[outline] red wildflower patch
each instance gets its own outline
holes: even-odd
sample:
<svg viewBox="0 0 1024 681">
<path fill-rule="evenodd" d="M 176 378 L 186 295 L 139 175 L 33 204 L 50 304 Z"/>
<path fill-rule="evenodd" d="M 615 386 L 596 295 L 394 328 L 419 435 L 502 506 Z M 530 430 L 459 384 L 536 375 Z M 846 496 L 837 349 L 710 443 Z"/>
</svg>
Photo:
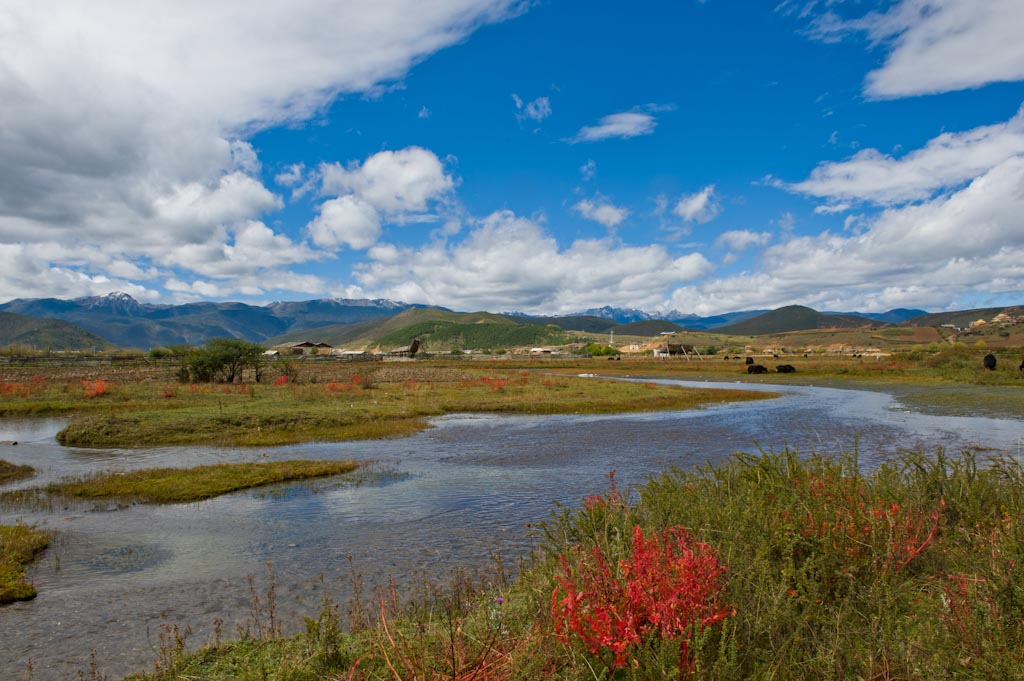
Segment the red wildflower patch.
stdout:
<svg viewBox="0 0 1024 681">
<path fill-rule="evenodd" d="M 87 380 L 83 381 L 84 395 L 89 398 L 94 398 L 106 394 L 108 389 L 107 381 L 100 379 L 95 381 L 91 381 Z"/>
<path fill-rule="evenodd" d="M 619 562 L 618 571 L 612 568 L 600 548 L 595 547 L 590 555 L 580 554 L 572 565 L 567 557 L 560 556 L 562 569 L 552 596 L 551 608 L 557 634 L 567 640 L 571 634 L 579 638 L 592 654 L 602 655 L 613 669 L 624 668 L 642 646 L 653 639 L 680 642 L 679 672 L 692 671 L 690 643 L 695 632 L 718 623 L 731 613 L 721 601 L 726 569 L 718 560 L 715 551 L 706 543 L 692 541 L 683 527 L 677 525 L 647 537 L 638 525 L 632 531 L 631 556 Z"/>
</svg>

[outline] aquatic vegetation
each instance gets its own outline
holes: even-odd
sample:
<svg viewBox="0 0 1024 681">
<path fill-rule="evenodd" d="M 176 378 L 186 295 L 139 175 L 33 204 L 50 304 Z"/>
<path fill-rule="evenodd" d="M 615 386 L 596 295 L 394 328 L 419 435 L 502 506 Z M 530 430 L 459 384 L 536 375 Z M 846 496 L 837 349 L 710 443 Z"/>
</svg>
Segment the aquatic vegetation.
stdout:
<svg viewBox="0 0 1024 681">
<path fill-rule="evenodd" d="M 144 469 L 135 471 L 98 473 L 81 479 L 53 483 L 42 489 L 49 495 L 88 500 L 111 499 L 136 503 L 173 503 L 197 501 L 240 490 L 264 486 L 276 483 L 317 478 L 350 473 L 361 465 L 354 461 L 321 461 L 289 460 L 279 461 L 227 463 L 187 468 Z"/>
<path fill-rule="evenodd" d="M 0 459 L 0 485 L 8 482 L 33 476 L 35 472 L 31 466 L 13 464 Z"/>
<path fill-rule="evenodd" d="M 51 534 L 20 523 L 15 525 L 0 525 L 0 605 L 21 600 L 28 600 L 36 596 L 36 591 L 33 585 L 26 580 L 26 566 L 49 545 Z"/>
</svg>

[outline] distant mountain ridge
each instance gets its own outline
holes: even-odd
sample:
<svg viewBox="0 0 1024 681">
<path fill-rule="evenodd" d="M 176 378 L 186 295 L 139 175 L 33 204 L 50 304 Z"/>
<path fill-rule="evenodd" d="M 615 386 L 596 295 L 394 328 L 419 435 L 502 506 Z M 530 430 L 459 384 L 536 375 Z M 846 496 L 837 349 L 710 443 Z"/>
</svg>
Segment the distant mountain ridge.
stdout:
<svg viewBox="0 0 1024 681">
<path fill-rule="evenodd" d="M 990 318 L 1004 310 L 1022 312 L 1022 306 L 935 313 L 900 308 L 883 313 L 849 313 L 819 312 L 804 306 L 788 306 L 774 310 L 752 310 L 705 317 L 677 312 L 651 313 L 633 308 L 598 307 L 577 315 L 537 316 L 520 313 L 459 313 L 443 308 L 382 299 L 324 299 L 276 302 L 261 306 L 237 302 L 200 302 L 175 305 L 141 303 L 125 292 L 68 300 L 50 298 L 13 300 L 0 305 L 0 311 L 29 318 L 57 320 L 79 327 L 82 334 L 92 334 L 93 340 L 83 340 L 83 348 L 94 347 L 100 341 L 124 348 L 148 349 L 153 347 L 184 344 L 199 345 L 215 337 L 235 337 L 267 345 L 284 340 L 319 340 L 339 347 L 350 344 L 371 344 L 408 325 L 438 320 L 458 324 L 520 324 L 597 334 L 613 333 L 623 336 L 654 336 L 662 332 L 707 331 L 737 335 L 758 335 L 824 328 L 852 328 L 890 324 L 912 326 L 965 325 L 979 318 Z M 12 345 L 1 336 L 0 345 Z M 508 330 L 510 336 L 523 332 Z M 53 343 L 31 342 L 36 346 Z"/>
<path fill-rule="evenodd" d="M 232 337 L 258 342 L 292 331 L 336 324 L 348 324 L 391 316 L 406 309 L 426 307 L 380 299 L 329 299 L 294 302 L 281 302 L 258 306 L 237 302 L 202 302 L 177 305 L 140 303 L 127 293 L 112 293 L 108 295 L 65 300 L 52 298 L 34 299 L 16 299 L 0 305 L 0 311 L 38 318 L 57 319 L 77 326 L 119 347 L 147 349 L 158 346 L 185 344 L 199 345 L 215 337 Z"/>
<path fill-rule="evenodd" d="M 32 317 L 5 312 L 0 312 L 0 347 L 24 347 L 38 351 L 50 350 L 55 351 L 92 351 L 113 349 L 113 345 L 101 338 L 69 323 L 56 319 Z"/>
<path fill-rule="evenodd" d="M 668 322 L 689 330 L 708 330 L 768 312 L 768 310 L 758 310 L 735 312 L 705 317 L 694 314 L 686 314 L 673 310 L 663 313 L 653 313 L 633 308 L 618 308 L 605 306 L 598 308 L 593 308 L 574 314 L 562 316 L 534 316 L 521 313 L 507 313 L 507 316 L 531 318 L 538 323 L 552 323 L 561 326 L 568 320 L 587 319 L 589 328 L 573 327 L 573 330 L 581 330 L 595 332 L 606 332 L 613 328 L 611 324 L 604 325 L 593 320 L 605 320 L 619 324 L 629 324 L 652 321 Z"/>
</svg>

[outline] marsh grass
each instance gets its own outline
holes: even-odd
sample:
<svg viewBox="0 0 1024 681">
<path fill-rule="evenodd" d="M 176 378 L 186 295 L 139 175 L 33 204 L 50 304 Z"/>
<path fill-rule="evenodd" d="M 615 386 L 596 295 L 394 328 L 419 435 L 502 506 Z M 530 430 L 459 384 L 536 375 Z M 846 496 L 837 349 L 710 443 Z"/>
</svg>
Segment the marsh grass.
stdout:
<svg viewBox="0 0 1024 681">
<path fill-rule="evenodd" d="M 535 679 L 766 678 L 961 679 L 1021 678 L 1024 659 L 1024 523 L 1024 473 L 1017 462 L 1001 458 L 982 460 L 969 451 L 955 456 L 908 453 L 865 474 L 855 455 L 807 456 L 790 451 L 737 455 L 722 463 L 689 470 L 671 469 L 629 494 L 614 488 L 588 498 L 577 508 L 557 508 L 540 529 L 538 546 L 515 580 L 462 581 L 400 605 L 395 595 L 380 598 L 373 623 L 344 632 L 337 607 L 328 603 L 299 636 L 222 643 L 175 657 L 166 669 L 148 679 Z M 557 626 L 568 583 L 580 592 L 583 603 L 600 604 L 621 586 L 629 599 L 648 597 L 634 590 L 645 573 L 667 594 L 703 593 L 708 605 L 722 606 L 705 623 L 643 631 L 628 640 L 579 638 L 602 610 L 583 611 L 575 627 Z M 657 575 L 687 575 L 686 551 L 666 556 L 673 568 L 667 572 L 638 569 L 666 528 L 676 528 L 672 536 L 700 544 L 703 558 L 725 568 L 715 583 L 672 582 Z M 609 568 L 598 584 L 587 565 Z"/>
<path fill-rule="evenodd" d="M 36 596 L 36 589 L 26 578 L 26 566 L 34 560 L 36 556 L 49 546 L 52 534 L 20 523 L 15 525 L 0 525 L 0 605 L 21 600 L 28 600 Z"/>
<path fill-rule="evenodd" d="M 363 374 L 341 382 L 249 386 L 205 385 L 177 391 L 176 397 L 157 399 L 156 407 L 150 398 L 129 399 L 116 410 L 94 409 L 76 417 L 57 437 L 62 444 L 77 446 L 140 446 L 201 444 L 265 446 L 316 440 L 332 441 L 406 436 L 427 428 L 429 417 L 461 412 L 486 412 L 532 414 L 584 413 L 589 414 L 688 409 L 730 401 L 761 399 L 771 396 L 747 391 L 695 390 L 660 386 L 654 389 L 629 383 L 568 377 L 554 379 L 530 372 L 506 369 L 500 372 L 468 373 L 460 380 L 420 381 L 413 378 L 387 383 Z M 112 389 L 100 399 L 114 398 L 123 387 Z"/>
<path fill-rule="evenodd" d="M 4 460 L 0 460 L 0 485 L 17 480 L 31 477 L 35 474 L 35 470 L 30 466 L 13 464 Z"/>
<path fill-rule="evenodd" d="M 148 469 L 126 472 L 102 472 L 77 480 L 52 483 L 41 489 L 48 495 L 86 500 L 115 500 L 128 503 L 177 503 L 197 501 L 240 490 L 260 487 L 283 482 L 319 478 L 350 473 L 361 465 L 354 461 L 321 461 L 289 460 L 277 462 L 248 462 L 219 464 L 189 468 L 172 468 Z"/>
</svg>

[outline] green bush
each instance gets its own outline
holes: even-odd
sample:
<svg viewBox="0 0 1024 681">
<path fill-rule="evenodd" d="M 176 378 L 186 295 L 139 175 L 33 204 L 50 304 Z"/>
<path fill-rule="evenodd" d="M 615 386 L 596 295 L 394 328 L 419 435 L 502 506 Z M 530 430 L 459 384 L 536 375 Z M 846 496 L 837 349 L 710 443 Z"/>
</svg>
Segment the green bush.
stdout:
<svg viewBox="0 0 1024 681">
<path fill-rule="evenodd" d="M 234 383 L 236 379 L 243 380 L 246 369 L 252 370 L 254 381 L 259 382 L 261 378 L 261 361 L 264 348 L 254 343 L 238 339 L 216 338 L 210 340 L 201 348 L 191 348 L 180 357 L 179 379 L 183 382 L 193 382 L 198 383 L 219 382 Z"/>
</svg>

